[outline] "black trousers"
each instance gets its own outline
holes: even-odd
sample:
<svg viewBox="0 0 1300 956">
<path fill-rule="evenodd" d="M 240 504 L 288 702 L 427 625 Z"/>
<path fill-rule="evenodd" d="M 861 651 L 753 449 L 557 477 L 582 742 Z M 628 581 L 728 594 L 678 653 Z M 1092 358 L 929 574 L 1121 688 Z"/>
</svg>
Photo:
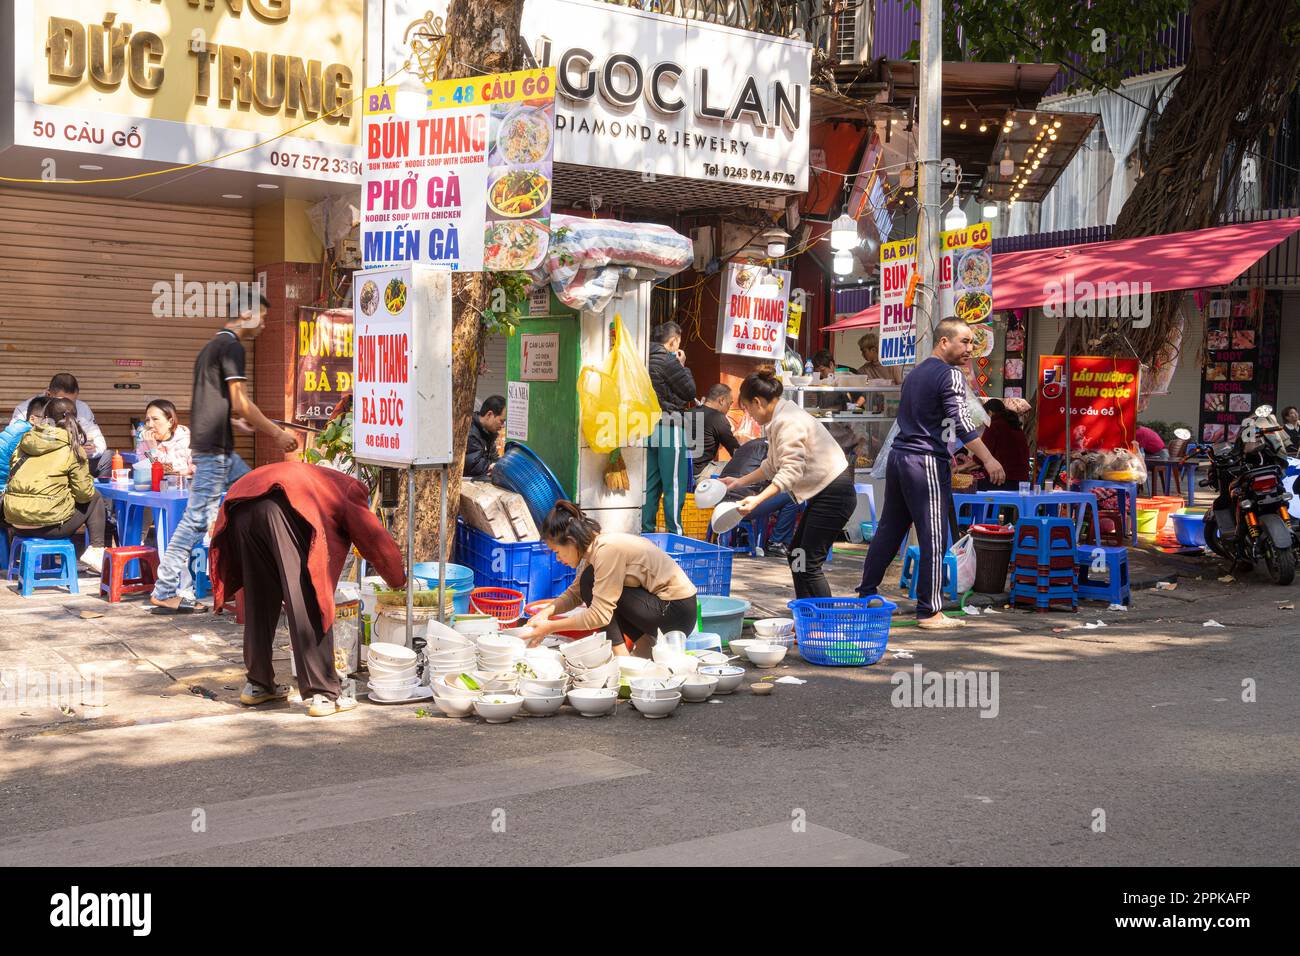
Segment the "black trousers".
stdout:
<svg viewBox="0 0 1300 956">
<path fill-rule="evenodd" d="M 244 658 L 249 681 L 270 689 L 276 683 L 272 661 L 273 641 L 282 605 L 287 616 L 300 693 L 305 700 L 318 693 L 336 699 L 342 686 L 334 665 L 334 644 L 332 626 L 324 627 L 306 562 L 313 530 L 277 494 L 234 504 L 228 511 L 226 543 L 230 560 L 241 564 L 244 599 Z"/>
<path fill-rule="evenodd" d="M 694 630 L 697 614 L 697 596 L 665 601 L 644 588 L 625 587 L 616 605 L 614 615 L 606 628 L 606 634 L 616 647 L 624 644 L 625 635 L 634 642 L 645 636 L 656 638 L 659 631 L 679 630 L 688 633 Z M 594 583 L 594 569 L 589 566 L 584 571 L 579 582 L 579 592 L 585 604 L 591 606 Z"/>
<path fill-rule="evenodd" d="M 789 558 L 796 598 L 817 597 L 829 597 L 833 594 L 822 570 L 830 549 L 843 531 L 856 506 L 856 493 L 853 480 L 853 468 L 851 464 L 830 485 L 808 500 L 795 532 Z"/>
<path fill-rule="evenodd" d="M 105 547 L 105 530 L 107 513 L 104 499 L 96 492 L 89 502 L 75 505 L 74 513 L 61 524 L 35 528 L 17 528 L 7 525 L 13 537 L 53 540 L 70 538 L 84 526 L 88 529 L 89 547 Z"/>
</svg>

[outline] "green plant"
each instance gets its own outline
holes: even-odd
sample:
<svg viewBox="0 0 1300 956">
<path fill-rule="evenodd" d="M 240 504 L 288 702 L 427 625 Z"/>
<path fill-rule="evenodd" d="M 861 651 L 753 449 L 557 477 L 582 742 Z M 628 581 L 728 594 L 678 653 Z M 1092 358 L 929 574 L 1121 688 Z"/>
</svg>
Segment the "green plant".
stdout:
<svg viewBox="0 0 1300 956">
<path fill-rule="evenodd" d="M 305 450 L 304 457 L 309 464 L 327 464 L 362 480 L 372 492 L 378 484 L 378 468 L 356 462 L 353 457 L 353 416 L 350 410 L 343 415 L 327 424 L 325 428 L 317 434 L 312 445 Z"/>
</svg>

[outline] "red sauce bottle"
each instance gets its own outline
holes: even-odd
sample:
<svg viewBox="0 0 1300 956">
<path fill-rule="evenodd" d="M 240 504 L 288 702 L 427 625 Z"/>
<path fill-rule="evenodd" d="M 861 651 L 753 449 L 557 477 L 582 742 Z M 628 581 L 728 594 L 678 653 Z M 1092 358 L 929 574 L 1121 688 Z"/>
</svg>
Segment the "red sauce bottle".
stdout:
<svg viewBox="0 0 1300 956">
<path fill-rule="evenodd" d="M 161 461 L 155 459 L 152 463 L 151 474 L 151 487 L 152 491 L 157 492 L 161 490 L 162 483 L 164 472 L 164 467 Z"/>
</svg>

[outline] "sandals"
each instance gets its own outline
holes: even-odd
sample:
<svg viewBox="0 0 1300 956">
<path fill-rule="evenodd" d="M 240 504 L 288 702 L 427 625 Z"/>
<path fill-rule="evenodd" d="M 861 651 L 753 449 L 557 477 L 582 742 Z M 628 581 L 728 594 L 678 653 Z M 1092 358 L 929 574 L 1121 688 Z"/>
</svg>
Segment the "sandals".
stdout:
<svg viewBox="0 0 1300 956">
<path fill-rule="evenodd" d="M 157 615 L 163 615 L 168 616 L 182 614 L 205 613 L 210 609 L 206 606 L 202 605 L 189 598 L 182 597 L 177 608 L 155 605 L 150 608 L 150 613 Z"/>
</svg>

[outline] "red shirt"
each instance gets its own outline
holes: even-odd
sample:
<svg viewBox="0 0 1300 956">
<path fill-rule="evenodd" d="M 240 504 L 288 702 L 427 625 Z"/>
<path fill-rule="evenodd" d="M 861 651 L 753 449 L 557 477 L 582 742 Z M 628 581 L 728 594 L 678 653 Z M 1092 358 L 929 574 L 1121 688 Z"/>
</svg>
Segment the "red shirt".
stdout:
<svg viewBox="0 0 1300 956">
<path fill-rule="evenodd" d="M 1153 429 L 1145 426 L 1139 426 L 1135 432 L 1135 440 L 1144 454 L 1157 454 L 1166 448 L 1165 442 L 1161 438 Z"/>
<path fill-rule="evenodd" d="M 362 482 L 333 470 L 300 462 L 281 462 L 259 467 L 234 483 L 222 505 L 211 540 L 209 559 L 215 609 L 220 610 L 227 597 L 243 587 L 241 562 L 230 560 L 223 541 L 229 507 L 238 502 L 262 497 L 274 490 L 281 491 L 292 510 L 313 528 L 307 563 L 322 621 L 327 624 L 334 619 L 334 592 L 348 552 L 353 545 L 391 587 L 404 587 L 406 579 L 402 556 L 391 535 L 370 510 L 367 488 Z"/>
</svg>

